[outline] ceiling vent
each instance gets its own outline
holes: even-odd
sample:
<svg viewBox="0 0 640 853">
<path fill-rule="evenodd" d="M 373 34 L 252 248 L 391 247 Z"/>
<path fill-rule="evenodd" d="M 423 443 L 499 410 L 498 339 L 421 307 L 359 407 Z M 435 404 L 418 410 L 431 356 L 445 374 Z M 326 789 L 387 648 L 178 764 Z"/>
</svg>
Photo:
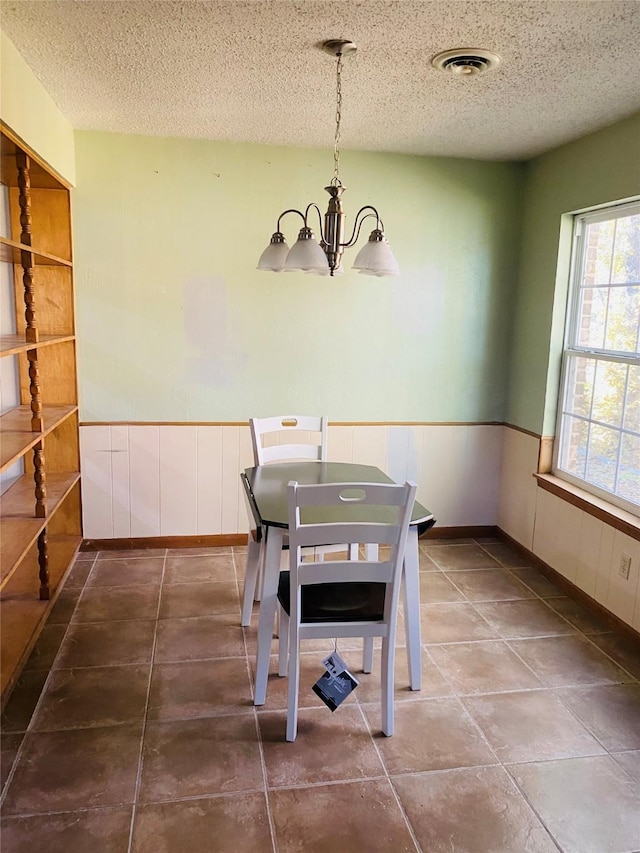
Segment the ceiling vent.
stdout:
<svg viewBox="0 0 640 853">
<path fill-rule="evenodd" d="M 432 65 L 437 68 L 451 73 L 457 76 L 476 76 L 495 69 L 499 66 L 501 59 L 497 54 L 483 49 L 473 48 L 460 48 L 441 52 L 432 59 Z"/>
</svg>

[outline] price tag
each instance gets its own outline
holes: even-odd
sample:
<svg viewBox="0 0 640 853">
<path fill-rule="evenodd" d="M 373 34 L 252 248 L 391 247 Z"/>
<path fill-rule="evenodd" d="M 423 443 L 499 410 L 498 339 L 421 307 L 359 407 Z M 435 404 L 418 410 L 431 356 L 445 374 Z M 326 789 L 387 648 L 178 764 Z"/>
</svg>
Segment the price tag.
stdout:
<svg viewBox="0 0 640 853">
<path fill-rule="evenodd" d="M 342 658 L 336 650 L 323 659 L 322 663 L 330 675 L 335 676 L 348 669 L 346 662 Z"/>
<path fill-rule="evenodd" d="M 348 670 L 345 662 L 335 650 L 333 653 L 323 660 L 323 664 L 327 670 L 313 686 L 313 690 L 330 709 L 333 713 L 353 690 L 358 686 L 359 682 Z"/>
</svg>

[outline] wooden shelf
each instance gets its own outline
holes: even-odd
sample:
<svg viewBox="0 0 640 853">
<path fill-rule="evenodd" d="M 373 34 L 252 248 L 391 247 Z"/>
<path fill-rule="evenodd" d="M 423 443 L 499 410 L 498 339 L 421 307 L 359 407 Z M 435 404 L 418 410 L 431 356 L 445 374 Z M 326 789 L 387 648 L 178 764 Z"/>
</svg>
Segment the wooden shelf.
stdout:
<svg viewBox="0 0 640 853">
<path fill-rule="evenodd" d="M 14 312 L 16 334 L 0 336 L 0 357 L 14 356 L 14 362 L 3 361 L 2 386 L 19 387 L 21 404 L 0 416 L 0 471 L 8 471 L 22 458 L 25 467 L 0 499 L 0 558 L 1 704 L 4 705 L 49 613 L 54 598 L 79 546 L 82 533 L 76 363 L 72 255 L 72 231 L 69 184 L 5 124 L 0 121 L 0 179 L 7 218 L 5 236 L 0 236 L 0 261 L 8 274 L 2 277 L 2 304 Z"/>
<path fill-rule="evenodd" d="M 20 458 L 40 440 L 62 423 L 79 408 L 75 404 L 66 406 L 43 406 L 44 431 L 40 432 L 31 430 L 31 410 L 29 406 L 23 405 L 11 410 L 0 417 L 0 471 L 4 470 Z"/>
<path fill-rule="evenodd" d="M 2 335 L 0 338 L 0 357 L 15 355 L 26 351 L 75 340 L 75 335 L 41 335 L 39 342 L 26 342 L 23 336 L 19 335 Z"/>
<path fill-rule="evenodd" d="M 47 494 L 47 518 L 34 518 L 34 508 L 35 504 L 33 479 L 28 475 L 24 475 L 9 489 L 2 496 L 0 519 L 0 590 L 6 585 L 29 549 L 33 545 L 41 531 L 45 528 L 60 505 L 80 478 L 80 472 L 60 474 L 48 474 L 46 482 Z"/>
<path fill-rule="evenodd" d="M 30 653 L 52 605 L 55 601 L 57 591 L 81 543 L 81 537 L 77 535 L 57 535 L 49 537 L 49 565 L 52 594 L 52 601 L 41 601 L 38 596 L 39 586 L 36 553 L 31 554 L 2 591 L 2 620 L 0 625 L 1 649 L 1 684 L 0 691 L 3 697 L 7 697 Z"/>
<path fill-rule="evenodd" d="M 73 262 L 58 257 L 54 255 L 37 250 L 37 248 L 26 245 L 10 239 L 6 237 L 0 237 L 0 261 L 17 264 L 21 263 L 23 251 L 29 253 L 33 256 L 33 265 L 64 266 L 71 267 Z"/>
<path fill-rule="evenodd" d="M 2 133 L 2 147 L 0 159 L 0 179 L 3 184 L 12 187 L 18 186 L 15 155 L 17 151 L 26 151 L 31 158 L 30 179 L 31 188 L 38 188 L 57 189 L 64 188 L 69 189 L 71 185 L 50 166 L 1 120 L 0 129 Z"/>
</svg>

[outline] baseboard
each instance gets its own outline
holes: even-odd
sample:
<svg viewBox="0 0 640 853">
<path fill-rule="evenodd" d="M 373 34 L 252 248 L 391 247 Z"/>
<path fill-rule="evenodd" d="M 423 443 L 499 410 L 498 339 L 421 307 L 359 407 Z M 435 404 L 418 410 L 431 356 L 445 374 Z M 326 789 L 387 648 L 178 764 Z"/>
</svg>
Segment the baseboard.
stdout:
<svg viewBox="0 0 640 853">
<path fill-rule="evenodd" d="M 498 527 L 496 528 L 500 537 L 515 551 L 527 560 L 529 564 L 552 582 L 570 597 L 577 601 L 582 607 L 607 624 L 611 626 L 612 630 L 622 633 L 636 641 L 640 641 L 640 633 L 627 623 L 622 620 L 553 568 Z"/>
<path fill-rule="evenodd" d="M 155 548 L 223 547 L 247 545 L 247 534 L 220 534 L 218 535 L 179 536 L 138 537 L 103 539 L 84 539 L 80 548 L 81 551 L 111 550 L 115 551 L 120 550 Z M 430 530 L 420 538 L 442 538 L 446 539 L 465 538 L 484 538 L 498 536 L 498 527 L 491 525 L 479 526 L 437 527 Z"/>
<path fill-rule="evenodd" d="M 459 526 L 444 527 L 436 525 L 420 537 L 420 539 L 440 539 L 485 538 L 492 538 L 498 536 L 498 527 L 494 525 Z"/>
<path fill-rule="evenodd" d="M 80 548 L 81 551 L 145 549 L 160 548 L 221 547 L 247 545 L 247 534 L 220 534 L 218 535 L 177 536 L 139 537 L 103 539 L 84 539 Z"/>
</svg>

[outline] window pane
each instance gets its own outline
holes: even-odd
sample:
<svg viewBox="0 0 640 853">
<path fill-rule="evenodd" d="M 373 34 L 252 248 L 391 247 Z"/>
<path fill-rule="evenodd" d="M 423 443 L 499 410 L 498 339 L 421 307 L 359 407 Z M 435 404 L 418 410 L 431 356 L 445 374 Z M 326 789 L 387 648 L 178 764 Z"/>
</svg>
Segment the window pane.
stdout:
<svg viewBox="0 0 640 853">
<path fill-rule="evenodd" d="M 604 344 L 605 330 L 609 293 L 609 288 L 596 288 L 590 287 L 581 289 L 578 325 L 577 342 L 579 346 L 590 348 L 602 348 Z"/>
<path fill-rule="evenodd" d="M 610 290 L 604 349 L 633 353 L 638 352 L 638 331 L 640 327 L 640 285 L 629 286 L 625 287 L 615 287 Z"/>
<path fill-rule="evenodd" d="M 559 399 L 559 432 L 554 470 L 593 492 L 640 513 L 640 203 L 616 205 L 576 217 L 576 233 L 572 288 L 567 327 L 569 336 L 565 342 L 563 382 Z"/>
<path fill-rule="evenodd" d="M 640 434 L 640 365 L 630 365 L 629 370 L 626 405 L 625 411 L 624 424 L 625 429 L 632 430 Z"/>
<path fill-rule="evenodd" d="M 610 284 L 610 279 L 612 262 L 614 237 L 616 221 L 612 219 L 605 221 L 589 224 L 585 230 L 586 255 L 585 259 L 583 284 L 587 286 L 597 284 Z"/>
<path fill-rule="evenodd" d="M 586 421 L 573 418 L 569 416 L 564 419 L 561 450 L 559 464 L 562 469 L 575 476 L 581 478 L 585 477 L 585 469 L 587 454 L 587 445 L 589 425 Z"/>
<path fill-rule="evenodd" d="M 618 219 L 617 222 L 612 271 L 612 283 L 636 283 L 640 281 L 640 215 L 634 215 Z"/>
<path fill-rule="evenodd" d="M 593 484 L 610 492 L 614 492 L 617 458 L 620 433 L 614 430 L 592 424 L 589 439 L 586 472 L 586 479 Z"/>
<path fill-rule="evenodd" d="M 592 419 L 620 428 L 622 419 L 627 371 L 627 365 L 613 362 L 598 361 L 596 365 Z"/>
<path fill-rule="evenodd" d="M 589 417 L 591 412 L 591 404 L 594 384 L 595 366 L 596 362 L 592 359 L 581 357 L 570 358 L 567 382 L 567 397 L 565 403 L 565 408 L 567 412 Z"/>
<path fill-rule="evenodd" d="M 623 435 L 622 440 L 617 493 L 622 497 L 630 501 L 640 504 L 640 436 Z"/>
</svg>

